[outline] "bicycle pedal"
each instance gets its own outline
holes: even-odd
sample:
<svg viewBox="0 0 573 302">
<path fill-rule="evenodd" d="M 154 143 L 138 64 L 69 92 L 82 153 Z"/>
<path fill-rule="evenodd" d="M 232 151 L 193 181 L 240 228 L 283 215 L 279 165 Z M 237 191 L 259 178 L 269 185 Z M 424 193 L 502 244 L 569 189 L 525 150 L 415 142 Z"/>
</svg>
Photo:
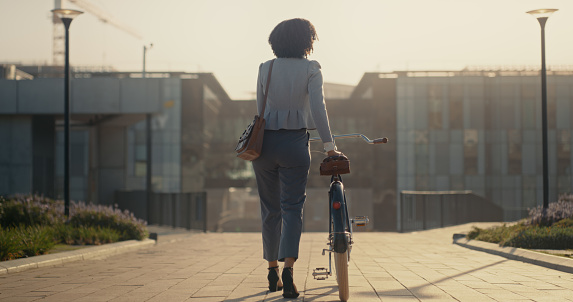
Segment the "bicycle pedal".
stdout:
<svg viewBox="0 0 573 302">
<path fill-rule="evenodd" d="M 356 226 L 365 226 L 369 223 L 369 219 L 368 216 L 356 216 L 353 220 L 352 218 L 352 223 Z"/>
<path fill-rule="evenodd" d="M 317 268 L 313 270 L 313 276 L 315 280 L 325 280 L 328 278 L 329 274 L 328 270 L 325 268 Z"/>
</svg>

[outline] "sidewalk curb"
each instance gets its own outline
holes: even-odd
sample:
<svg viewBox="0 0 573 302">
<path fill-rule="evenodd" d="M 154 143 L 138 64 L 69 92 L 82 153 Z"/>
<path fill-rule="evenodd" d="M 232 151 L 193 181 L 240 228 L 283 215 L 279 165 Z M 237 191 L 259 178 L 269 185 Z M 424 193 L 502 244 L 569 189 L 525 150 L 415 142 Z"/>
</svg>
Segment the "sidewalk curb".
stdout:
<svg viewBox="0 0 573 302">
<path fill-rule="evenodd" d="M 155 239 L 157 244 L 159 244 L 172 243 L 190 239 L 191 238 L 199 235 L 206 234 L 203 232 L 189 232 L 187 233 L 173 233 L 175 234 L 150 233 L 150 234 L 150 238 Z M 151 234 L 153 234 L 154 238 L 151 237 L 152 236 Z"/>
<path fill-rule="evenodd" d="M 467 248 L 501 256 L 509 259 L 521 261 L 564 272 L 571 273 L 573 274 L 573 259 L 552 255 L 542 253 L 514 247 L 501 247 L 497 244 L 476 240 L 469 240 L 466 238 L 459 238 L 454 235 L 453 243 Z"/>
<path fill-rule="evenodd" d="M 151 247 L 156 244 L 156 240 L 146 239 L 141 241 L 135 240 L 131 240 L 98 246 L 84 248 L 77 250 L 51 254 L 18 259 L 8 261 L 0 262 L 0 275 L 21 272 L 29 269 L 62 265 L 70 262 L 90 259 L 114 255 L 127 252 Z"/>
</svg>

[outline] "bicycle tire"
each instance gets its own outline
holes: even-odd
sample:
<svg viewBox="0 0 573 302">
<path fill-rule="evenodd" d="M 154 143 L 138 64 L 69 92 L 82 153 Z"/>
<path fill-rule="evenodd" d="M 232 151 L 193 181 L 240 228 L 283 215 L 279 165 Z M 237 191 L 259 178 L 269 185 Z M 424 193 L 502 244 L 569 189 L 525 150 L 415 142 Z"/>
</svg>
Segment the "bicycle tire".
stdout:
<svg viewBox="0 0 573 302">
<path fill-rule="evenodd" d="M 348 301 L 350 293 L 349 291 L 348 268 L 348 250 L 343 253 L 338 253 L 334 252 L 335 265 L 336 275 L 339 291 L 339 296 L 340 300 L 344 302 Z"/>
</svg>

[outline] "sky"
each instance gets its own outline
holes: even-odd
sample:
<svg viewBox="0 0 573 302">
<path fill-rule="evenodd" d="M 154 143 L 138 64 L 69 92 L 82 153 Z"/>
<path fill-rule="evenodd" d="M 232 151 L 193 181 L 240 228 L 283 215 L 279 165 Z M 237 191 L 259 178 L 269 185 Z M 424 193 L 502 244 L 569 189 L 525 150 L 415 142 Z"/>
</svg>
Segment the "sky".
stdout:
<svg viewBox="0 0 573 302">
<path fill-rule="evenodd" d="M 314 0 L 294 0 L 284 1 L 262 0 L 81 0 L 103 11 L 106 15 L 138 32 L 143 38 L 139 39 L 109 24 L 104 23 L 88 11 L 73 20 L 70 30 L 70 62 L 73 66 L 112 67 L 119 71 L 141 71 L 143 64 L 143 47 L 153 42 L 153 47 L 147 51 L 146 70 L 154 71 L 211 72 L 233 99 L 253 99 L 259 63 L 274 57 L 268 42 L 268 36 L 274 27 L 283 20 L 294 18 L 306 18 L 314 24 L 319 38 L 309 59 L 320 61 L 325 82 L 356 85 L 365 72 L 389 72 L 399 70 L 459 70 L 465 68 L 540 68 L 540 24 L 525 11 L 542 8 L 555 8 L 560 9 L 550 17 L 546 26 L 546 58 L 549 68 L 573 67 L 573 0 Z M 0 63 L 51 64 L 53 29 L 50 10 L 54 8 L 54 0 L 0 0 Z M 63 7 L 83 10 L 65 1 Z"/>
</svg>

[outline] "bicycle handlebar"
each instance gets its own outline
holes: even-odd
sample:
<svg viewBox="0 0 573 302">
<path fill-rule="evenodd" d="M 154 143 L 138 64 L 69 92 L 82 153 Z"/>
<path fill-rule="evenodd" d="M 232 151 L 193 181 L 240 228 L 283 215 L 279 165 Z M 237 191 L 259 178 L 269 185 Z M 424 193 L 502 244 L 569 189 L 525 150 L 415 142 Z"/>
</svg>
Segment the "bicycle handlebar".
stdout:
<svg viewBox="0 0 573 302">
<path fill-rule="evenodd" d="M 378 144 L 387 143 L 389 139 L 385 137 L 372 140 L 369 139 L 369 138 L 362 134 L 343 134 L 341 135 L 333 135 L 333 138 L 352 138 L 361 137 L 366 143 L 371 144 Z M 317 141 L 322 140 L 318 137 L 314 137 L 309 139 L 309 141 Z"/>
</svg>

